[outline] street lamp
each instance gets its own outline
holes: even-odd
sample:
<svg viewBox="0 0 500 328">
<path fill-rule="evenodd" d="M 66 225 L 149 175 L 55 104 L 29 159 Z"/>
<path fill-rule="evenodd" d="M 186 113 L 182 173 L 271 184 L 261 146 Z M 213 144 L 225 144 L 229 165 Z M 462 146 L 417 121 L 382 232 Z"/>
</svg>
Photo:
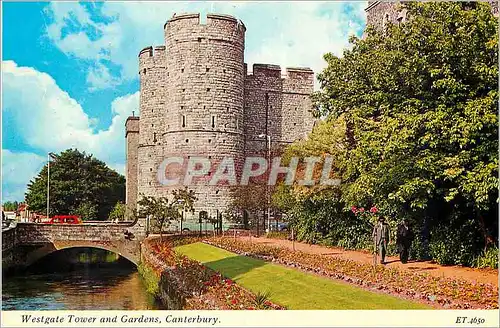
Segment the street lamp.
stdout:
<svg viewBox="0 0 500 328">
<path fill-rule="evenodd" d="M 266 148 L 267 148 L 268 163 L 268 167 L 272 166 L 271 165 L 271 136 L 267 134 L 261 134 L 257 136 L 260 138 L 266 138 L 267 142 Z M 267 232 L 270 232 L 270 199 L 269 184 L 266 185 L 267 203 Z"/>
<path fill-rule="evenodd" d="M 51 158 L 55 159 L 56 157 L 55 153 L 49 152 L 47 156 L 48 163 L 47 164 L 47 205 L 47 220 L 49 217 L 49 213 L 50 195 L 49 196 L 50 189 L 50 160 Z"/>
<path fill-rule="evenodd" d="M 180 232 L 182 235 L 182 226 L 184 215 L 184 208 L 182 208 L 180 223 Z M 177 203 L 181 205 L 184 204 L 184 199 L 179 199 L 178 198 Z"/>
</svg>

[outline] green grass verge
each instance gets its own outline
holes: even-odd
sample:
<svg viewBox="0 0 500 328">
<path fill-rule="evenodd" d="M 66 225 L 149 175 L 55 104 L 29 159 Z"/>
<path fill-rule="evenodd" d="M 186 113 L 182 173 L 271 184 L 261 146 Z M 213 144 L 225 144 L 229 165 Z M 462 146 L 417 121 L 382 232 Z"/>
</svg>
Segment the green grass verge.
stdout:
<svg viewBox="0 0 500 328">
<path fill-rule="evenodd" d="M 238 255 L 216 247 L 201 243 L 196 243 L 176 247 L 177 251 L 193 259 L 203 263 L 210 268 L 233 280 L 245 288 L 255 293 L 268 291 L 270 300 L 294 310 L 319 309 L 339 310 L 348 309 L 430 309 L 426 305 L 383 294 L 372 292 L 341 282 L 292 269 L 244 256 Z"/>
<path fill-rule="evenodd" d="M 153 269 L 148 266 L 144 263 L 140 262 L 138 266 L 138 271 L 145 287 L 147 292 L 155 297 L 159 295 L 159 279 L 153 270 Z"/>
</svg>

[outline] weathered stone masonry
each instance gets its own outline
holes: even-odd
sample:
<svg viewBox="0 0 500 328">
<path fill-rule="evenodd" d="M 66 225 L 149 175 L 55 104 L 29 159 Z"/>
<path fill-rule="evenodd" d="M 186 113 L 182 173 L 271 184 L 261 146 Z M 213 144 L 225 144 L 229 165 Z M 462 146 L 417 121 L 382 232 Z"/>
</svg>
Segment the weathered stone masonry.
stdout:
<svg viewBox="0 0 500 328">
<path fill-rule="evenodd" d="M 409 19 L 407 11 L 401 5 L 405 1 L 395 1 L 391 2 L 383 1 L 368 1 L 368 5 L 365 10 L 367 17 L 367 26 L 372 26 L 381 31 L 387 23 L 397 24 L 401 24 L 405 22 Z M 490 4 L 492 13 L 496 17 L 498 17 L 498 1 L 493 1 L 489 0 L 488 3 Z"/>
<path fill-rule="evenodd" d="M 146 236 L 146 219 L 139 219 L 132 223 L 126 224 L 106 224 L 98 223 L 75 225 L 60 225 L 25 223 L 19 223 L 14 227 L 2 231 L 2 266 L 4 270 L 27 267 L 41 258 L 55 251 L 67 248 L 78 247 L 87 247 L 100 248 L 114 252 L 136 264 L 140 261 L 141 243 Z M 133 237 L 127 239 L 125 232 L 131 233 Z"/>
<path fill-rule="evenodd" d="M 273 146 L 287 144 L 304 137 L 313 127 L 314 119 L 311 113 L 311 101 L 309 97 L 313 90 L 314 74 L 309 68 L 287 68 L 284 78 L 278 65 L 254 64 L 252 73 L 248 73 L 244 58 L 246 26 L 240 21 L 228 15 L 207 15 L 206 24 L 200 24 L 200 14 L 185 14 L 172 17 L 164 26 L 165 46 L 145 47 L 139 54 L 140 98 L 140 117 L 129 117 L 126 124 L 127 154 L 127 204 L 134 207 L 141 194 L 148 196 L 167 196 L 180 186 L 168 187 L 160 185 L 157 175 L 160 163 L 169 156 L 179 156 L 187 159 L 191 156 L 208 157 L 214 166 L 225 157 L 234 157 L 236 174 L 240 173 L 245 155 L 266 154 L 266 139 L 257 137 L 262 134 L 270 135 Z M 225 210 L 235 196 L 227 185 L 210 186 L 206 184 L 189 186 L 198 196 L 195 217 L 202 209 L 214 216 L 216 210 Z"/>
</svg>

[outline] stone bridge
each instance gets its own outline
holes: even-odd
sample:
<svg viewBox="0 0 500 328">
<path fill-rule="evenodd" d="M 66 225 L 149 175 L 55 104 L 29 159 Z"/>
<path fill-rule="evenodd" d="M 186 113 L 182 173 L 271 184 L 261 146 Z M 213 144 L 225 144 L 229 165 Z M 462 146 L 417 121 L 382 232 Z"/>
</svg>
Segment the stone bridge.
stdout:
<svg viewBox="0 0 500 328">
<path fill-rule="evenodd" d="M 141 257 L 141 242 L 146 236 L 146 230 L 145 219 L 139 219 L 134 222 L 126 223 L 118 223 L 98 222 L 79 224 L 53 224 L 19 223 L 15 226 L 2 231 L 2 264 L 4 269 L 27 267 L 46 255 L 59 250 L 77 247 L 87 247 L 104 249 L 116 253 L 137 265 Z"/>
</svg>

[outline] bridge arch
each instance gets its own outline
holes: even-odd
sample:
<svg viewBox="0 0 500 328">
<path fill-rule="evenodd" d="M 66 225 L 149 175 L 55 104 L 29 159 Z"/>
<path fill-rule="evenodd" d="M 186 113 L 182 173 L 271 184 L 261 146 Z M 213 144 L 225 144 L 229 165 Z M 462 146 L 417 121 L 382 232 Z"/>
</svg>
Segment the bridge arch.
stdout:
<svg viewBox="0 0 500 328">
<path fill-rule="evenodd" d="M 124 250 L 118 246 L 112 245 L 104 245 L 97 243 L 88 242 L 84 241 L 78 242 L 59 242 L 55 241 L 55 242 L 46 243 L 46 244 L 26 254 L 25 266 L 28 267 L 35 263 L 39 260 L 53 253 L 67 249 L 76 248 L 92 248 L 101 249 L 115 253 L 131 262 L 137 267 L 139 263 L 139 259 L 137 255 L 129 253 L 128 251 Z"/>
</svg>

